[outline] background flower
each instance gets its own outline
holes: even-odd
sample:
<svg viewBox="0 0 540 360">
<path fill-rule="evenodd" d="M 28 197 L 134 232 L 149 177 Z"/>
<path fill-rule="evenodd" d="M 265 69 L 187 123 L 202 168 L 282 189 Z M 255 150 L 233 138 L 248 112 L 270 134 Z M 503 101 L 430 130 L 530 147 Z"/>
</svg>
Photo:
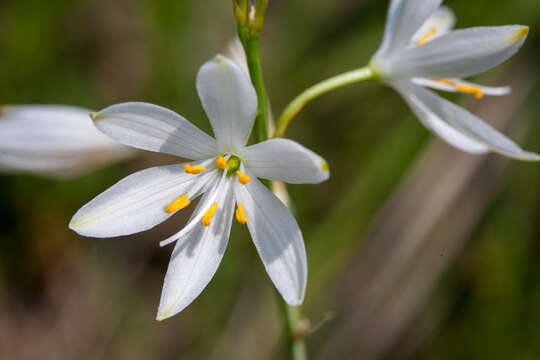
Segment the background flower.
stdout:
<svg viewBox="0 0 540 360">
<path fill-rule="evenodd" d="M 0 171 L 7 173 L 25 173 L 55 178 L 69 178 L 81 175 L 102 166 L 122 160 L 134 155 L 134 151 L 111 140 L 95 128 L 89 116 L 91 110 L 74 107 L 55 105 L 21 105 L 19 106 L 3 106 L 0 110 Z"/>
</svg>

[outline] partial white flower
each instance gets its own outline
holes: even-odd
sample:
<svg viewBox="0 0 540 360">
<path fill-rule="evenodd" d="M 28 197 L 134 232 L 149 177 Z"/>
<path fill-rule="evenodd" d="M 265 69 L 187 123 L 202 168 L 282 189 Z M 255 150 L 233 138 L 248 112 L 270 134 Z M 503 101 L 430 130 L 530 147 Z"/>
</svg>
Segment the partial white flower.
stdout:
<svg viewBox="0 0 540 360">
<path fill-rule="evenodd" d="M 284 204 L 256 178 L 258 177 L 295 183 L 318 183 L 327 179 L 329 175 L 327 163 L 319 156 L 295 142 L 283 139 L 275 139 L 249 146 L 245 146 L 256 116 L 257 96 L 246 73 L 228 58 L 218 56 L 201 67 L 197 79 L 197 88 L 204 108 L 209 118 L 216 138 L 212 138 L 179 115 L 167 109 L 146 103 L 127 103 L 111 106 L 93 116 L 96 126 L 118 142 L 141 149 L 167 153 L 194 160 L 190 163 L 152 168 L 130 175 L 97 197 L 78 211 L 69 225 L 72 229 L 85 236 L 110 237 L 131 234 L 149 229 L 162 222 L 201 195 L 201 199 L 186 226 L 176 234 L 161 242 L 162 246 L 177 241 L 166 276 L 157 318 L 161 320 L 174 315 L 186 307 L 198 296 L 214 275 L 226 249 L 233 217 L 242 224 L 246 224 L 270 278 L 287 303 L 297 305 L 303 301 L 307 276 L 306 256 L 302 234 L 294 218 Z"/>
<path fill-rule="evenodd" d="M 26 173 L 56 178 L 66 178 L 73 177 L 92 170 L 100 166 L 129 157 L 135 153 L 132 149 L 114 142 L 95 128 L 89 116 L 90 110 L 75 107 L 54 105 L 22 105 L 18 106 L 1 106 L 0 111 L 0 171 L 8 173 Z"/>
<path fill-rule="evenodd" d="M 445 91 L 467 93 L 481 99 L 484 95 L 498 96 L 508 94 L 511 90 L 506 87 L 485 87 L 462 80 L 462 79 L 485 71 L 502 63 L 515 54 L 523 44 L 529 31 L 529 27 L 518 25 L 491 27 L 479 27 L 460 30 L 452 30 L 455 23 L 455 16 L 449 8 L 441 6 L 442 0 L 391 0 L 386 27 L 382 45 L 373 57 L 370 66 L 384 82 L 398 91 L 427 128 L 455 147 L 470 153 L 477 154 L 493 151 L 509 157 L 524 160 L 540 160 L 540 156 L 523 150 L 516 144 L 470 112 L 446 100 L 427 88 Z"/>
</svg>

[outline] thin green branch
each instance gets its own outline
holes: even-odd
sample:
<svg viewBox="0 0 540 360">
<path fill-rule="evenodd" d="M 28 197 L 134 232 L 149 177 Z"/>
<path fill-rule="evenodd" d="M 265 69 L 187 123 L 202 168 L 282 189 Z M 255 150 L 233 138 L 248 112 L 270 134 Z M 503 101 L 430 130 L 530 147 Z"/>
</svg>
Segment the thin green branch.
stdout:
<svg viewBox="0 0 540 360">
<path fill-rule="evenodd" d="M 256 91 L 258 99 L 258 106 L 254 129 L 254 139 L 256 143 L 264 141 L 268 139 L 268 107 L 267 97 L 264 85 L 259 49 L 259 41 L 264 23 L 264 18 L 268 0 L 257 0 L 254 8 L 248 10 L 248 5 L 246 0 L 233 0 L 234 14 L 237 20 L 237 25 L 238 35 L 246 53 L 247 62 L 251 80 Z M 284 332 L 290 360 L 307 360 L 304 341 L 302 336 L 297 336 L 297 331 L 301 320 L 299 307 L 291 307 L 284 302 L 280 294 L 278 300 L 282 309 L 284 328 Z M 265 185 L 272 189 L 271 182 L 266 182 Z"/>
<path fill-rule="evenodd" d="M 375 78 L 376 75 L 372 69 L 368 66 L 358 69 L 332 77 L 309 88 L 296 97 L 285 109 L 279 119 L 278 119 L 273 137 L 283 137 L 285 134 L 292 119 L 312 100 L 319 96 L 336 89 L 347 85 Z"/>
</svg>

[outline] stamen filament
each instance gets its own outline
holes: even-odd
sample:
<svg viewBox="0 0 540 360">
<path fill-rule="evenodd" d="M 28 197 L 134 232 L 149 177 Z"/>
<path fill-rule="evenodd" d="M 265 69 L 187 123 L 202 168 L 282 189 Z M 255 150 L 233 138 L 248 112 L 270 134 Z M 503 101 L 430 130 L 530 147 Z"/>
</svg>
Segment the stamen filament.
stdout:
<svg viewBox="0 0 540 360">
<path fill-rule="evenodd" d="M 172 203 L 165 207 L 165 211 L 168 213 L 172 213 L 176 211 L 184 208 L 190 204 L 190 202 L 188 199 L 188 194 L 187 194 L 178 198 L 172 202 Z"/>
<path fill-rule="evenodd" d="M 201 174 L 199 173 L 205 170 L 206 170 L 206 168 L 202 166 L 197 165 L 195 166 L 191 166 L 191 165 L 187 163 L 184 165 L 184 169 L 186 173 L 196 175 Z"/>
<path fill-rule="evenodd" d="M 245 185 L 250 182 L 250 177 L 242 172 L 243 171 L 238 170 L 236 173 L 238 177 L 239 182 Z"/>
<path fill-rule="evenodd" d="M 245 215 L 245 213 L 244 208 L 240 202 L 237 203 L 236 217 L 237 221 L 242 224 L 246 224 L 248 222 L 248 218 Z"/>
<path fill-rule="evenodd" d="M 217 202 L 213 202 L 215 203 L 207 210 L 202 219 L 202 221 L 203 225 L 208 227 L 209 226 L 211 225 L 211 220 L 214 215 L 215 215 L 217 208 L 218 204 Z"/>
</svg>

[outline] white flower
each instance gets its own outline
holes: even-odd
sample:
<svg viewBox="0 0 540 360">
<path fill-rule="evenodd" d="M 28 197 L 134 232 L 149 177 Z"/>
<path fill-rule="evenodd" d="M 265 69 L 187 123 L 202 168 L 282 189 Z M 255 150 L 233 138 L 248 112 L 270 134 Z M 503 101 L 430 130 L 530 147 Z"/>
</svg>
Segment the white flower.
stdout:
<svg viewBox="0 0 540 360">
<path fill-rule="evenodd" d="M 110 237 L 131 234 L 149 229 L 162 222 L 202 194 L 201 199 L 186 226 L 176 234 L 161 242 L 161 246 L 177 241 L 166 276 L 157 319 L 161 320 L 179 313 L 198 296 L 214 275 L 226 249 L 233 217 L 248 227 L 255 245 L 270 277 L 288 304 L 297 305 L 303 301 L 307 276 L 306 256 L 302 234 L 292 214 L 257 178 L 285 181 L 291 183 L 318 183 L 329 178 L 328 166 L 322 158 L 293 141 L 282 139 L 275 139 L 249 146 L 245 145 L 252 128 L 257 108 L 257 97 L 247 75 L 232 61 L 222 56 L 218 56 L 200 68 L 197 79 L 197 88 L 204 108 L 210 120 L 216 139 L 207 135 L 178 114 L 164 108 L 144 103 L 127 103 L 112 106 L 94 115 L 95 124 L 102 131 L 119 142 L 141 149 L 167 153 L 194 160 L 190 163 L 147 169 L 126 177 L 79 210 L 72 219 L 70 227 L 81 235 L 97 237 Z"/>
<path fill-rule="evenodd" d="M 28 173 L 57 178 L 67 178 L 76 176 L 106 164 L 123 159 L 134 154 L 133 150 L 114 142 L 95 128 L 89 116 L 90 110 L 75 107 L 54 105 L 21 105 L 19 106 L 4 106 L 0 108 L 0 171 L 10 173 Z"/>
<path fill-rule="evenodd" d="M 519 25 L 492 27 L 479 27 L 460 30 L 452 30 L 456 19 L 450 9 L 440 6 L 442 0 L 391 0 L 384 38 L 381 46 L 373 58 L 370 65 L 381 79 L 399 92 L 425 126 L 453 146 L 470 153 L 478 154 L 492 151 L 514 158 L 525 160 L 540 160 L 540 155 L 524 151 L 516 144 L 477 117 L 466 110 L 444 99 L 425 87 L 448 91 L 470 93 L 481 99 L 484 95 L 503 95 L 508 93 L 510 89 L 503 87 L 483 87 L 460 79 L 480 73 L 500 64 L 517 52 L 524 42 L 529 31 L 528 27 Z"/>
</svg>

